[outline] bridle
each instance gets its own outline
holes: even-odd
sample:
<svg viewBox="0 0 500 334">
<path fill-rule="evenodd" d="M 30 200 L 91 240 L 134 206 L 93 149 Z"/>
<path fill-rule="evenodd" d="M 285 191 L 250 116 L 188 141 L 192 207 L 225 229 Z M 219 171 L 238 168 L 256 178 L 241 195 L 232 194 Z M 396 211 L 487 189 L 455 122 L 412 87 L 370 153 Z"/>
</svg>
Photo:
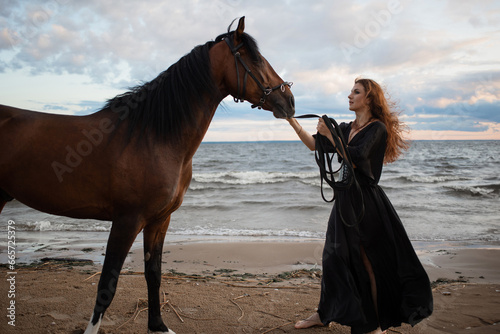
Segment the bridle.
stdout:
<svg viewBox="0 0 500 334">
<path fill-rule="evenodd" d="M 241 43 L 236 46 L 233 45 L 232 37 L 228 36 L 224 38 L 231 51 L 234 57 L 235 61 L 237 80 L 237 92 L 236 97 L 232 97 L 236 103 L 240 102 L 244 102 L 246 90 L 246 85 L 248 74 L 251 77 L 262 91 L 264 93 L 260 99 L 259 104 L 254 104 L 250 107 L 261 109 L 267 98 L 273 91 L 279 89 L 284 92 L 287 85 L 290 89 L 294 82 L 286 82 L 286 81 L 281 84 L 271 88 L 267 88 L 263 86 L 263 85 L 253 73 L 241 57 L 239 49 L 245 44 Z M 245 74 L 243 79 L 243 83 L 242 90 L 240 96 L 240 78 L 238 62 L 240 62 L 245 70 Z"/>
</svg>

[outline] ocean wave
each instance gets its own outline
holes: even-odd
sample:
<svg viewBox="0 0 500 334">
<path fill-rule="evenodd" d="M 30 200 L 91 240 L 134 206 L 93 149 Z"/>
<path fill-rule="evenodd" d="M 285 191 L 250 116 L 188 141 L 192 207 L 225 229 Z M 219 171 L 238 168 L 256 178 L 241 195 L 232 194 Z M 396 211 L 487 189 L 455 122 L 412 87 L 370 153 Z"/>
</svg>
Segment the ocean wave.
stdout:
<svg viewBox="0 0 500 334">
<path fill-rule="evenodd" d="M 183 212 L 200 209 L 218 212 L 240 211 L 244 209 L 248 210 L 253 207 L 255 209 L 262 208 L 268 210 L 272 209 L 273 212 L 280 210 L 297 212 L 298 211 L 308 211 L 321 210 L 324 206 L 318 194 L 318 200 L 315 204 L 299 203 L 291 201 L 288 203 L 282 203 L 284 202 L 276 203 L 269 199 L 255 200 L 247 200 L 243 199 L 233 203 L 222 204 L 219 202 L 207 200 L 205 201 L 200 201 L 186 202 L 179 208 L 179 212 Z"/>
<path fill-rule="evenodd" d="M 18 228 L 21 230 L 32 231 L 76 231 L 109 232 L 111 228 L 111 223 L 101 222 L 96 223 L 92 222 L 78 221 L 66 223 L 61 222 L 41 221 L 37 221 L 33 222 L 27 222 L 22 224 L 18 224 Z"/>
<path fill-rule="evenodd" d="M 466 185 L 448 185 L 444 187 L 449 190 L 452 194 L 466 196 L 482 197 L 495 198 L 500 194 L 500 185 L 496 184 L 491 185 L 478 185 L 474 186 Z"/>
<path fill-rule="evenodd" d="M 201 173 L 193 173 L 193 182 L 190 187 L 195 190 L 198 189 L 205 189 L 207 184 L 241 185 L 262 184 L 282 183 L 294 180 L 304 182 L 304 180 L 314 179 L 318 178 L 318 172 L 273 172 L 251 171 L 233 171 L 231 172 Z"/>
<path fill-rule="evenodd" d="M 206 236 L 219 236 L 228 237 L 232 236 L 237 237 L 237 236 L 254 237 L 288 237 L 311 238 L 324 238 L 324 232 L 305 231 L 282 229 L 283 230 L 263 229 L 239 229 L 217 228 L 209 228 L 201 226 L 196 226 L 191 228 L 175 229 L 176 228 L 169 229 L 168 234 L 179 235 Z"/>
<path fill-rule="evenodd" d="M 411 176 L 407 177 L 409 181 L 417 183 L 438 183 L 452 181 L 457 181 L 470 180 L 467 178 L 462 176 L 452 175 L 427 175 L 423 176 Z"/>
<path fill-rule="evenodd" d="M 383 178 L 383 182 L 395 182 L 399 181 L 413 183 L 439 183 L 453 181 L 466 181 L 471 179 L 463 176 L 453 175 L 408 175 L 410 176 L 387 177 Z"/>
</svg>

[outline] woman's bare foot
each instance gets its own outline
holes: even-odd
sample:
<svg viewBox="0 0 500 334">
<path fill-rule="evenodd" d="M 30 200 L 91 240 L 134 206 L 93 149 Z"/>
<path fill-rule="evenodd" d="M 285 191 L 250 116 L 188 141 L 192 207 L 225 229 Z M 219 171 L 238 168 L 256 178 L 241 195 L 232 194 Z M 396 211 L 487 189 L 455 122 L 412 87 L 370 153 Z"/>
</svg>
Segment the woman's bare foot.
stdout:
<svg viewBox="0 0 500 334">
<path fill-rule="evenodd" d="M 309 328 L 315 326 L 324 326 L 320 319 L 320 317 L 318 313 L 316 312 L 305 320 L 301 320 L 296 323 L 295 326 L 296 329 L 302 329 Z"/>
</svg>

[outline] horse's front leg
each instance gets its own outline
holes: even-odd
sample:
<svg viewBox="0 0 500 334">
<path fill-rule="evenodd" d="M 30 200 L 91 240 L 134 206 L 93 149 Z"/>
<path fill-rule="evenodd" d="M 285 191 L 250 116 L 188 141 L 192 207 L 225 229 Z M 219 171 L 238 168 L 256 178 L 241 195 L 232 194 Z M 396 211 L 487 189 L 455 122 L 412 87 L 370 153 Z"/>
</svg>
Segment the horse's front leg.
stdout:
<svg viewBox="0 0 500 334">
<path fill-rule="evenodd" d="M 165 236 L 170 220 L 170 216 L 162 223 L 156 223 L 145 227 L 143 232 L 144 238 L 145 277 L 147 282 L 148 292 L 148 327 L 149 333 L 175 333 L 165 325 L 161 316 L 159 292 L 161 283 L 161 266 L 163 246 Z"/>
<path fill-rule="evenodd" d="M 98 286 L 97 296 L 93 314 L 84 334 L 97 334 L 104 313 L 111 303 L 115 294 L 119 276 L 122 267 L 125 259 L 137 235 L 141 229 L 138 219 L 130 217 L 123 218 L 125 219 L 114 220 L 108 240 L 105 258 Z"/>
</svg>

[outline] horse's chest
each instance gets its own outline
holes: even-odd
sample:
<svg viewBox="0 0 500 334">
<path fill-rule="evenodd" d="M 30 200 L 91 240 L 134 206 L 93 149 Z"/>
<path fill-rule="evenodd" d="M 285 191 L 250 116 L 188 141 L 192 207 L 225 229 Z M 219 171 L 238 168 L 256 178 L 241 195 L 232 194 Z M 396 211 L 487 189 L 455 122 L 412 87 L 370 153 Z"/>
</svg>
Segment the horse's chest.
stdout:
<svg viewBox="0 0 500 334">
<path fill-rule="evenodd" d="M 155 183 L 157 190 L 158 199 L 163 203 L 164 210 L 172 212 L 179 208 L 188 189 L 192 175 L 192 169 L 190 164 L 188 167 L 179 169 L 175 172 L 167 173 L 169 172 L 164 173 Z"/>
</svg>

